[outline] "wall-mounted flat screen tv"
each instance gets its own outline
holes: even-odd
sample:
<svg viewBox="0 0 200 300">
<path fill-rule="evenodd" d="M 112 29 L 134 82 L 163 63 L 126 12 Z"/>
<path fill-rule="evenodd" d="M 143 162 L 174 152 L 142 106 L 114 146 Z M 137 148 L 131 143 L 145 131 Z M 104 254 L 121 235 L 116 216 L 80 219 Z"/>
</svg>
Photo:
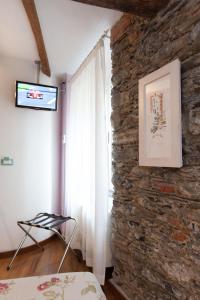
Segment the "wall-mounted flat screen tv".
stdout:
<svg viewBox="0 0 200 300">
<path fill-rule="evenodd" d="M 56 111 L 57 109 L 58 88 L 54 86 L 43 85 L 39 84 L 20 81 L 16 81 L 16 106 L 19 107 L 36 109 L 47 110 Z"/>
</svg>

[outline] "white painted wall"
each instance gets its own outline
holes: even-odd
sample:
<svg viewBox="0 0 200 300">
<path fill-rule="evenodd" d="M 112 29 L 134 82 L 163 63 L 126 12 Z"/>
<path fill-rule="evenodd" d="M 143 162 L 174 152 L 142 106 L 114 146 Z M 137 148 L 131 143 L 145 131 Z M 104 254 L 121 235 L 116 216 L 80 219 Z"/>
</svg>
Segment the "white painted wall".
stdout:
<svg viewBox="0 0 200 300">
<path fill-rule="evenodd" d="M 59 113 L 55 112 L 41 111 L 29 109 L 15 108 L 15 80 L 36 81 L 36 69 L 33 62 L 10 58 L 0 57 L 0 159 L 4 156 L 11 156 L 14 160 L 14 166 L 0 166 L 0 252 L 12 250 L 16 248 L 23 234 L 16 224 L 17 220 L 21 220 L 31 218 L 39 212 L 56 212 L 58 208 L 59 154 Z M 47 231 L 38 229 L 33 231 L 38 240 L 44 240 L 48 235 Z M 40 83 L 56 85 L 56 81 L 43 76 Z M 24 246 L 32 244 L 30 240 Z"/>
</svg>

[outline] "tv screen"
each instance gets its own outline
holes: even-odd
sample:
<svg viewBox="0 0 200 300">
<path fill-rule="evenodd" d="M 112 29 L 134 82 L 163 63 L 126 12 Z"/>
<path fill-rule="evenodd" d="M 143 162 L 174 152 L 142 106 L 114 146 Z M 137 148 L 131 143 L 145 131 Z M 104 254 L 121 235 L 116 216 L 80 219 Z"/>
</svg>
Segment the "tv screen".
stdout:
<svg viewBox="0 0 200 300">
<path fill-rule="evenodd" d="M 16 81 L 16 106 L 18 107 L 31 108 L 36 109 L 51 110 L 56 111 L 57 109 L 57 103 L 58 89 L 57 87 L 38 84 L 19 81 Z"/>
</svg>

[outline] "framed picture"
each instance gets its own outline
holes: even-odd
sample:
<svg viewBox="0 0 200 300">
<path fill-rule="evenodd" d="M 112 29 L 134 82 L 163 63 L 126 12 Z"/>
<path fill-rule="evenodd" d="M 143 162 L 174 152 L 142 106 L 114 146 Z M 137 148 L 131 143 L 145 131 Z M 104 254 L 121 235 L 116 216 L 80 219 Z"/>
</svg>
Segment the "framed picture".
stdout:
<svg viewBox="0 0 200 300">
<path fill-rule="evenodd" d="M 176 60 L 168 64 L 163 67 L 139 80 L 139 166 L 170 167 L 178 168 L 182 167 L 182 139 L 181 116 L 181 71 L 180 62 L 177 58 Z"/>
</svg>

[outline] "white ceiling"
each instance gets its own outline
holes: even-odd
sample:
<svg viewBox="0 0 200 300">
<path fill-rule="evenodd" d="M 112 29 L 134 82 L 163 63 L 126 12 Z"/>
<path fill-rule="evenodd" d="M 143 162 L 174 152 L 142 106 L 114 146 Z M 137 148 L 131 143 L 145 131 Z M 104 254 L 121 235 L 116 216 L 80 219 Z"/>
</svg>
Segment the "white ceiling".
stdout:
<svg viewBox="0 0 200 300">
<path fill-rule="evenodd" d="M 37 49 L 29 23 L 25 12 L 21 0 L 0 0 L 0 55 L 11 57 L 21 58 L 27 60 L 33 60 L 38 59 Z"/>
<path fill-rule="evenodd" d="M 114 11 L 78 3 L 68 0 L 35 0 L 49 60 L 51 71 L 57 75 L 65 73 L 73 74 L 94 46 L 104 31 L 111 27 L 120 17 L 121 13 Z M 21 0 L 0 0 L 0 55 L 26 59 L 35 61 L 34 60 L 38 59 L 38 54 L 33 35 L 29 24 Z"/>
</svg>

